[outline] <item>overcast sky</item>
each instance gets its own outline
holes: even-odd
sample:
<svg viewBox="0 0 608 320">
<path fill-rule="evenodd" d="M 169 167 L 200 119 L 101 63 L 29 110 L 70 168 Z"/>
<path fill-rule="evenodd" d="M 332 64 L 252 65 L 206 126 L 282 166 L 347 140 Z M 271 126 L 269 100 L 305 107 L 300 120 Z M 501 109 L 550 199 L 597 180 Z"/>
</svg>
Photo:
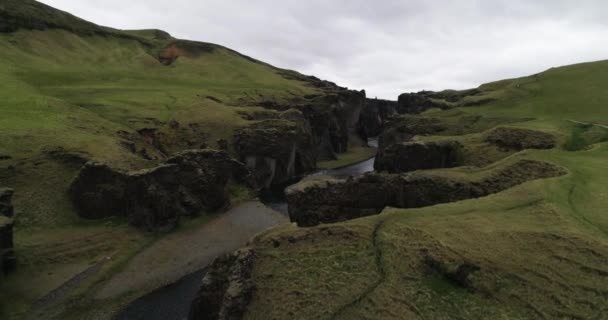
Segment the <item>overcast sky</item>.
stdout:
<svg viewBox="0 0 608 320">
<path fill-rule="evenodd" d="M 98 24 L 124 29 L 158 28 L 167 31 L 175 37 L 221 44 L 279 67 L 292 69 L 357 89 L 366 89 L 369 97 L 396 99 L 399 93 L 423 90 L 460 89 L 475 87 L 485 82 L 535 73 L 550 67 L 588 61 L 608 59 L 608 0 L 435 0 L 431 1 L 387 0 L 153 0 L 43 0 L 43 2 Z"/>
</svg>

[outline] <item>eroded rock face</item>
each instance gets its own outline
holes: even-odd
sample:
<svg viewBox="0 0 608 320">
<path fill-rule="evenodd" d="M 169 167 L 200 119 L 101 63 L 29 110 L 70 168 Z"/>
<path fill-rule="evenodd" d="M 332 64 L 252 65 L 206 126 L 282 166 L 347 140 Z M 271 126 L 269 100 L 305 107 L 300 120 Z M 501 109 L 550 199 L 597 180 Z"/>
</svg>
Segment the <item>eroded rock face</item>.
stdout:
<svg viewBox="0 0 608 320">
<path fill-rule="evenodd" d="M 136 172 L 121 172 L 105 165 L 90 162 L 85 165 L 72 183 L 69 192 L 77 211 L 81 217 L 89 219 L 99 219 L 114 216 L 126 216 L 132 226 L 148 231 L 164 231 L 175 227 L 181 216 L 195 215 L 204 210 L 210 212 L 218 210 L 229 205 L 228 185 L 231 180 L 254 188 L 255 184 L 248 169 L 241 163 L 231 158 L 227 152 L 211 150 L 191 150 L 180 153 L 169 159 L 161 166 Z"/>
<path fill-rule="evenodd" d="M 439 142 L 414 142 L 394 143 L 387 147 L 380 149 L 376 157 L 374 168 L 378 171 L 382 171 L 392 173 L 399 173 L 419 170 L 441 168 L 450 168 L 463 165 L 463 145 L 456 141 L 441 141 Z"/>
<path fill-rule="evenodd" d="M 425 91 L 415 93 L 405 93 L 400 95 L 398 99 L 398 113 L 403 114 L 417 114 L 425 111 L 432 108 L 437 108 L 446 109 L 449 107 L 446 103 L 438 101 L 433 99 L 432 96 L 435 92 Z"/>
<path fill-rule="evenodd" d="M 380 213 L 387 206 L 402 208 L 415 208 L 481 197 L 500 192 L 528 181 L 557 176 L 565 174 L 565 170 L 549 163 L 529 160 L 520 160 L 485 177 L 481 180 L 470 180 L 458 179 L 421 172 L 405 174 L 386 174 L 370 173 L 354 179 L 340 180 L 319 178 L 315 181 L 306 180 L 287 189 L 287 198 L 291 220 L 304 227 L 317 225 L 323 223 L 333 223 Z"/>
<path fill-rule="evenodd" d="M 511 150 L 536 149 L 550 149 L 554 148 L 556 144 L 556 140 L 553 135 L 543 132 L 533 130 L 516 128 L 500 127 L 488 133 L 485 138 L 486 142 L 494 144 L 504 149 Z"/>
<path fill-rule="evenodd" d="M 215 260 L 207 272 L 203 280 L 202 285 L 192 304 L 188 319 L 191 320 L 223 320 L 242 319 L 247 306 L 250 302 L 255 291 L 255 287 L 251 278 L 255 260 L 255 250 L 246 248 L 238 251 L 232 254 L 223 256 Z"/>
<path fill-rule="evenodd" d="M 379 148 L 382 149 L 397 143 L 406 142 L 410 140 L 417 135 L 430 135 L 439 133 L 445 131 L 447 128 L 439 119 L 430 117 L 403 115 L 405 116 L 394 117 L 386 124 L 386 128 L 379 137 Z"/>
<path fill-rule="evenodd" d="M 235 148 L 239 157 L 253 172 L 257 183 L 260 187 L 269 187 L 274 184 L 284 183 L 294 176 L 310 172 L 316 168 L 316 155 L 313 140 L 312 131 L 302 113 L 296 110 L 289 110 L 281 113 L 280 118 L 260 121 L 238 131 L 235 135 L 234 142 Z"/>
<path fill-rule="evenodd" d="M 0 272 L 5 275 L 14 270 L 16 263 L 16 257 L 14 252 L 13 233 L 13 207 L 11 202 L 13 194 L 13 189 L 3 188 L 0 191 Z"/>
<path fill-rule="evenodd" d="M 348 145 L 350 138 L 360 135 L 360 125 L 359 120 L 366 101 L 366 96 L 365 91 L 354 91 L 341 88 L 325 95 L 315 97 L 306 102 L 303 107 L 303 112 L 310 123 L 312 129 L 319 160 L 325 160 L 336 159 L 336 154 L 348 151 Z"/>
<path fill-rule="evenodd" d="M 397 113 L 397 102 L 393 101 L 377 99 L 366 99 L 365 105 L 360 115 L 360 129 L 362 137 L 376 137 L 381 133 L 390 116 Z"/>
</svg>

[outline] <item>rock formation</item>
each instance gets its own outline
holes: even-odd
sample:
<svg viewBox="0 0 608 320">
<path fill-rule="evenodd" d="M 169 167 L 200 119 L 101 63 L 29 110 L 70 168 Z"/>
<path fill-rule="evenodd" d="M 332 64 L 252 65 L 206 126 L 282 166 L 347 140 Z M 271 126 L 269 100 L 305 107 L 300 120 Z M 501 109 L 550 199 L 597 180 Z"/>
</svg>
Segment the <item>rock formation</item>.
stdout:
<svg viewBox="0 0 608 320">
<path fill-rule="evenodd" d="M 12 271 L 16 265 L 16 259 L 14 251 L 13 236 L 13 207 L 11 202 L 13 194 L 13 189 L 3 188 L 0 191 L 0 276 L 4 274 L 5 275 Z"/>
<path fill-rule="evenodd" d="M 361 112 L 360 119 L 360 129 L 362 137 L 376 137 L 381 133 L 390 116 L 397 113 L 397 102 L 393 101 L 377 99 L 366 99 L 365 106 Z"/>
<path fill-rule="evenodd" d="M 215 260 L 208 270 L 203 280 L 202 285 L 192 304 L 188 320 L 223 320 L 242 319 L 247 306 L 250 302 L 255 290 L 251 277 L 255 260 L 255 252 L 251 249 L 242 249 L 232 254 L 223 256 Z"/>
<path fill-rule="evenodd" d="M 399 96 L 398 101 L 397 110 L 399 114 L 418 114 L 432 108 L 436 108 L 445 109 L 449 108 L 449 104 L 444 101 L 438 99 L 433 97 L 434 92 L 426 91 L 422 91 L 417 93 L 404 93 Z"/>
<path fill-rule="evenodd" d="M 446 176 L 420 172 L 405 174 L 386 174 L 370 173 L 357 178 L 345 180 L 337 180 L 330 178 L 317 178 L 304 181 L 287 189 L 290 219 L 301 227 L 313 226 L 323 223 L 332 223 L 380 213 L 387 206 L 402 208 L 415 208 L 486 196 L 499 192 L 531 180 L 558 176 L 565 174 L 565 170 L 549 163 L 529 160 L 521 160 L 504 168 L 499 169 L 479 180 L 457 179 Z"/>
<path fill-rule="evenodd" d="M 439 133 L 448 129 L 442 122 L 442 121 L 436 118 L 410 115 L 401 115 L 403 116 L 394 117 L 386 124 L 386 128 L 379 137 L 379 148 L 382 149 L 396 143 L 407 142 L 417 135 L 430 135 Z"/>
<path fill-rule="evenodd" d="M 70 195 L 77 211 L 82 218 L 97 219 L 115 216 L 126 216 L 130 224 L 138 228 L 149 231 L 157 231 L 168 230 L 176 226 L 180 217 L 195 215 L 203 211 L 213 212 L 229 205 L 228 183 L 234 181 L 254 188 L 255 184 L 248 170 L 243 164 L 231 158 L 227 152 L 211 150 L 190 150 L 181 153 L 167 160 L 164 164 L 154 168 L 135 172 L 122 172 L 101 164 L 90 162 L 85 165 L 70 186 Z"/>
<path fill-rule="evenodd" d="M 463 165 L 463 145 L 456 141 L 442 141 L 438 142 L 413 142 L 395 143 L 379 150 L 374 166 L 375 170 L 393 173 L 399 173 L 419 170 L 441 168 L 450 168 Z"/>
<path fill-rule="evenodd" d="M 259 186 L 267 188 L 272 185 L 285 183 L 291 178 L 316 169 L 316 156 L 311 128 L 301 112 L 291 109 L 280 114 L 280 118 L 259 121 L 237 131 L 234 140 L 235 149 L 239 157 L 252 171 Z"/>
<path fill-rule="evenodd" d="M 499 127 L 489 132 L 485 138 L 486 142 L 494 144 L 501 148 L 509 150 L 538 149 L 550 149 L 554 148 L 556 144 L 556 140 L 554 136 L 544 132 L 526 129 L 517 128 Z"/>
</svg>

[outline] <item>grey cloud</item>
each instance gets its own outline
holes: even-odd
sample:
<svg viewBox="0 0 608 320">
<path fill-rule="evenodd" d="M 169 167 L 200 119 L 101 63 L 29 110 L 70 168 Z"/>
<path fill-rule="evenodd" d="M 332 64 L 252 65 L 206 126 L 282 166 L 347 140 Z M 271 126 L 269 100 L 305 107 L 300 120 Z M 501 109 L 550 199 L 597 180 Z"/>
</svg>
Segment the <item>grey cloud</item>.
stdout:
<svg viewBox="0 0 608 320">
<path fill-rule="evenodd" d="M 282 0 L 231 0 L 175 0 L 171 1 L 149 0 L 42 0 L 44 2 L 99 24 L 126 29 L 159 28 L 179 37 L 221 44 L 275 65 L 318 76 L 352 88 L 367 90 L 369 96 L 396 99 L 398 93 L 425 89 L 470 88 L 485 82 L 535 73 L 554 66 L 608 58 L 608 47 L 603 44 L 608 35 L 608 2 L 597 0 L 462 0 L 422 1 L 392 0 L 375 1 L 363 0 Z"/>
</svg>

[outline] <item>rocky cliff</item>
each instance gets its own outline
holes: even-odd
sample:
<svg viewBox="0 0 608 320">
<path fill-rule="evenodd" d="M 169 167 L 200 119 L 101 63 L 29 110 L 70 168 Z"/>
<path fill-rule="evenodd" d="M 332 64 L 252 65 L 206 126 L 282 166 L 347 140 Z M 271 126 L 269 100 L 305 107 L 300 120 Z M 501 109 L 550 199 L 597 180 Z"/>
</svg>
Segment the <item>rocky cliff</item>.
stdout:
<svg viewBox="0 0 608 320">
<path fill-rule="evenodd" d="M 259 186 L 267 189 L 272 185 L 284 183 L 294 176 L 301 175 L 316 169 L 316 154 L 312 130 L 308 122 L 300 111 L 294 109 L 290 109 L 281 113 L 273 119 L 258 121 L 237 131 L 234 138 L 235 149 L 239 159 L 251 169 Z"/>
<path fill-rule="evenodd" d="M 395 143 L 379 150 L 374 165 L 375 170 L 392 173 L 406 172 L 419 170 L 441 168 L 450 168 L 463 165 L 463 145 L 456 141 L 442 141 L 438 142 L 411 142 Z"/>
<path fill-rule="evenodd" d="M 115 216 L 126 216 L 130 224 L 138 228 L 149 231 L 158 231 L 169 230 L 176 226 L 180 217 L 196 215 L 203 211 L 212 212 L 228 206 L 230 202 L 228 187 L 230 182 L 240 183 L 252 188 L 255 184 L 249 170 L 241 163 L 231 158 L 227 152 L 211 150 L 193 150 L 180 153 L 154 168 L 135 172 L 123 172 L 101 164 L 89 162 L 81 170 L 70 186 L 70 195 L 79 216 L 89 219 L 97 219 Z"/>
<path fill-rule="evenodd" d="M 242 319 L 247 306 L 252 298 L 255 288 L 251 279 L 252 272 L 255 260 L 255 254 L 254 250 L 245 248 L 228 255 L 222 256 L 215 260 L 209 268 L 202 282 L 202 285 L 192 304 L 188 319 L 191 320 L 231 320 Z"/>
<path fill-rule="evenodd" d="M 402 208 L 415 208 L 486 196 L 499 192 L 531 180 L 558 176 L 565 174 L 565 170 L 549 163 L 529 160 L 520 161 L 499 169 L 488 175 L 484 175 L 479 179 L 465 179 L 420 172 L 405 174 L 385 174 L 371 173 L 357 178 L 345 180 L 337 180 L 330 178 L 320 178 L 304 181 L 288 189 L 287 195 L 290 219 L 303 227 L 313 226 L 323 223 L 333 223 L 380 213 L 387 206 Z"/>
<path fill-rule="evenodd" d="M 13 193 L 13 189 L 2 188 L 4 189 L 0 189 L 0 276 L 3 274 L 7 274 L 15 268 L 16 264 L 16 259 L 14 251 L 13 236 L 13 207 L 11 201 Z"/>
<path fill-rule="evenodd" d="M 397 102 L 393 101 L 377 99 L 366 99 L 365 106 L 361 112 L 360 121 L 360 125 L 361 135 L 365 137 L 376 137 L 381 133 L 388 121 L 389 117 L 397 113 Z"/>
</svg>

